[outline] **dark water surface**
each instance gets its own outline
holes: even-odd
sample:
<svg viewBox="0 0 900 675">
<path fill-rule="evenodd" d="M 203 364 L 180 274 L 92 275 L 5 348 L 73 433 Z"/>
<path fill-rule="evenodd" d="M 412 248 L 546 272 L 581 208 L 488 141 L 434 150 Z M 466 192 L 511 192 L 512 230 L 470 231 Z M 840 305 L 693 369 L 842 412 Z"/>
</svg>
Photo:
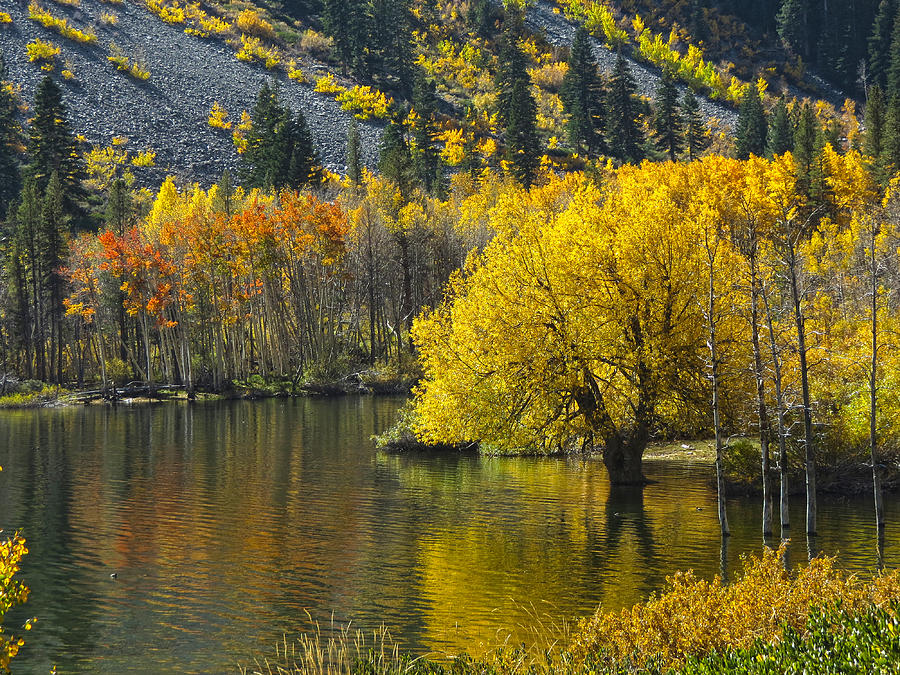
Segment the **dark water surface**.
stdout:
<svg viewBox="0 0 900 675">
<path fill-rule="evenodd" d="M 373 627 L 384 621 L 405 646 L 418 651 L 457 650 L 513 632 L 518 639 L 538 616 L 567 617 L 589 613 L 600 603 L 616 609 L 643 598 L 675 570 L 691 567 L 706 578 L 721 572 L 720 541 L 708 468 L 669 463 L 647 463 L 645 473 L 656 481 L 642 490 L 611 490 L 600 461 L 431 455 L 393 456 L 377 453 L 368 438 L 390 424 L 400 400 L 362 397 L 333 400 L 283 400 L 81 408 L 0 413 L 0 528 L 23 530 L 30 550 L 23 576 L 33 591 L 28 606 L 5 623 L 14 627 L 26 614 L 40 617 L 13 669 L 18 673 L 47 673 L 54 662 L 61 673 L 222 673 L 272 652 L 275 641 L 306 626 L 306 609 L 315 619 Z M 820 535 L 814 544 L 854 571 L 870 575 L 877 565 L 870 500 L 826 501 L 820 505 Z M 736 499 L 727 505 L 734 534 L 725 553 L 726 573 L 735 571 L 741 554 L 761 549 L 758 501 Z M 889 497 L 886 565 L 900 566 L 900 506 Z M 807 543 L 799 527 L 791 550 L 792 562 L 806 559 Z M 802 524 L 801 499 L 795 499 L 794 523 Z"/>
</svg>

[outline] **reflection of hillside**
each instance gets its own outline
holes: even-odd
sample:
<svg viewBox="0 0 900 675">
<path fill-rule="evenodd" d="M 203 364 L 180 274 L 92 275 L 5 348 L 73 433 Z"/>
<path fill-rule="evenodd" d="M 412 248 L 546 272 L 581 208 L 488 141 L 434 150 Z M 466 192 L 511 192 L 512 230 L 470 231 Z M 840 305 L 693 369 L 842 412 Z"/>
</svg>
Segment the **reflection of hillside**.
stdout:
<svg viewBox="0 0 900 675">
<path fill-rule="evenodd" d="M 25 567 L 26 580 L 35 589 L 25 610 L 41 619 L 20 662 L 25 670 L 48 672 L 51 660 L 70 673 L 90 670 L 85 661 L 102 657 L 106 670 L 117 671 L 152 653 L 160 672 L 227 670 L 256 646 L 268 653 L 271 642 L 305 624 L 305 608 L 326 625 L 333 611 L 336 621 L 371 627 L 384 621 L 403 643 L 415 649 L 461 649 L 511 631 L 526 639 L 535 614 L 564 618 L 587 613 L 601 603 L 612 609 L 633 603 L 660 585 L 665 575 L 691 566 L 707 579 L 719 572 L 719 540 L 714 497 L 701 468 L 655 464 L 647 470 L 655 482 L 640 490 L 611 491 L 600 462 L 442 455 L 394 456 L 375 453 L 368 436 L 389 424 L 399 400 L 347 398 L 327 401 L 304 400 L 28 411 L 0 416 L 0 527 L 25 526 L 31 552 Z M 848 553 L 857 570 L 874 561 L 874 539 L 863 536 L 866 509 L 822 505 L 819 543 L 824 551 Z M 729 566 L 761 544 L 758 503 L 751 500 L 728 503 L 733 533 L 727 554 Z M 887 541 L 886 565 L 896 565 L 900 551 Z M 805 560 L 805 542 L 798 542 L 793 560 Z M 900 506 L 890 503 L 888 517 L 900 518 Z"/>
</svg>

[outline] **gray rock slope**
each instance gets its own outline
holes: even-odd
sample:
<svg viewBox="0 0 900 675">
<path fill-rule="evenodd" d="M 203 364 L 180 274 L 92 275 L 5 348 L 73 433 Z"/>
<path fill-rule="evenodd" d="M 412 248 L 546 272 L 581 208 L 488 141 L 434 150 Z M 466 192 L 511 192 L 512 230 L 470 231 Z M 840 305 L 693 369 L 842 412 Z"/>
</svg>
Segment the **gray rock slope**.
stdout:
<svg viewBox="0 0 900 675">
<path fill-rule="evenodd" d="M 165 24 L 135 0 L 119 5 L 105 5 L 97 0 L 82 0 L 79 8 L 69 8 L 46 1 L 42 4 L 56 16 L 65 16 L 78 28 L 93 27 L 99 38 L 95 46 L 77 44 L 28 19 L 27 0 L 0 0 L 0 9 L 11 14 L 14 23 L 0 27 L 0 50 L 8 67 L 10 79 L 22 86 L 22 100 L 32 103 L 36 85 L 44 75 L 38 66 L 27 61 L 25 46 L 35 38 L 54 41 L 62 50 L 57 62 L 71 61 L 77 78 L 73 83 L 59 77 L 73 130 L 94 143 L 108 145 L 113 136 L 126 136 L 131 150 L 152 149 L 157 152 L 156 167 L 147 178 L 156 182 L 170 172 L 184 181 L 212 182 L 226 169 L 234 171 L 240 162 L 229 132 L 209 127 L 206 119 L 215 100 L 229 112 L 229 119 L 236 123 L 242 110 L 251 109 L 260 86 L 273 75 L 261 66 L 239 62 L 225 43 L 188 36 L 179 27 Z M 351 117 L 332 100 L 313 91 L 310 84 L 295 83 L 281 73 L 277 75 L 282 101 L 305 114 L 324 165 L 340 172 L 345 168 L 346 134 Z M 145 59 L 152 76 L 141 83 L 118 71 L 107 59 L 112 40 L 128 55 L 139 54 Z M 382 126 L 360 122 L 364 160 L 369 166 L 376 164 Z M 116 26 L 102 25 L 100 15 L 104 10 L 119 15 Z"/>
<path fill-rule="evenodd" d="M 530 9 L 526 18 L 528 27 L 538 33 L 543 33 L 547 41 L 554 46 L 570 46 L 574 38 L 575 28 L 562 14 L 553 13 L 555 5 L 547 0 L 538 0 Z M 661 76 L 660 70 L 626 57 L 637 85 L 638 94 L 653 98 Z M 698 95 L 697 97 L 702 114 L 707 120 L 716 119 L 725 127 L 732 129 L 736 126 L 737 112 L 734 108 Z M 608 48 L 599 40 L 592 38 L 593 52 L 600 70 L 608 74 L 613 70 L 617 57 L 616 52 Z M 687 87 L 678 85 L 682 95 L 687 91 Z"/>
</svg>

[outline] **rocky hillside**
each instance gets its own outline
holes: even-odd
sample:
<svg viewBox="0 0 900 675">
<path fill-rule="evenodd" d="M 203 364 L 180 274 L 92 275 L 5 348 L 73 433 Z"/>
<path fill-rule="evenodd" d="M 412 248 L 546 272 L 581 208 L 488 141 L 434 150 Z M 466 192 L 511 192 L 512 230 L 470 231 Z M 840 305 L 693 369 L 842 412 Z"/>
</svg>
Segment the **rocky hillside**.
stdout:
<svg viewBox="0 0 900 675">
<path fill-rule="evenodd" d="M 76 79 L 60 79 L 74 132 L 85 136 L 92 143 L 107 145 L 115 135 L 128 137 L 131 150 L 153 149 L 158 155 L 151 179 L 157 181 L 170 172 L 185 181 L 211 182 L 226 169 L 235 170 L 239 160 L 229 132 L 208 126 L 207 119 L 213 103 L 217 100 L 237 123 L 242 110 L 249 110 L 261 85 L 274 75 L 263 67 L 240 62 L 226 44 L 187 36 L 180 27 L 168 25 L 132 0 L 116 5 L 103 4 L 97 0 L 82 0 L 78 8 L 51 4 L 52 14 L 66 17 L 75 28 L 93 28 L 99 40 L 92 46 L 67 39 L 29 20 L 26 0 L 1 0 L 0 10 L 10 13 L 13 23 L 0 26 L 0 47 L 12 81 L 21 86 L 21 98 L 25 103 L 32 101 L 36 85 L 44 74 L 38 65 L 27 60 L 26 47 L 35 38 L 55 43 L 61 50 L 56 63 L 70 62 Z M 298 83 L 276 73 L 283 102 L 305 114 L 325 166 L 338 172 L 344 169 L 347 128 L 351 118 L 335 101 L 313 91 L 310 84 Z M 108 60 L 109 42 L 115 42 L 125 54 L 142 56 L 151 74 L 145 83 L 118 71 Z M 360 123 L 366 164 L 375 165 L 382 127 Z M 101 21 L 103 11 L 118 15 L 118 23 L 109 26 Z"/>
</svg>

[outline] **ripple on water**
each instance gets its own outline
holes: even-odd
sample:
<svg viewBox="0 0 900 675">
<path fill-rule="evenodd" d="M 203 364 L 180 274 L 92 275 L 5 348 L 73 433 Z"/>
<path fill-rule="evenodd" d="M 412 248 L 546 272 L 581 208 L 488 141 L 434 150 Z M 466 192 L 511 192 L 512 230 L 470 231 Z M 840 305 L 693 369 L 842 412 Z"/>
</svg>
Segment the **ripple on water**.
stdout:
<svg viewBox="0 0 900 675">
<path fill-rule="evenodd" d="M 376 453 L 369 438 L 389 425 L 400 400 L 350 398 L 335 400 L 269 401 L 56 410 L 3 416 L 0 455 L 0 527 L 25 529 L 31 551 L 23 572 L 33 591 L 26 613 L 41 618 L 17 662 L 17 672 L 47 672 L 54 662 L 61 672 L 225 672 L 269 649 L 282 636 L 308 627 L 306 611 L 326 629 L 334 621 L 364 628 L 386 623 L 401 642 L 416 651 L 455 651 L 505 639 L 529 639 L 536 623 L 549 628 L 560 618 L 587 614 L 600 605 L 613 609 L 641 600 L 676 570 L 690 568 L 707 579 L 723 571 L 714 495 L 707 468 L 675 463 L 647 463 L 646 472 L 654 482 L 642 489 L 611 489 L 600 461 L 434 455 L 395 456 Z M 839 554 L 839 564 L 868 575 L 876 567 L 869 499 L 833 502 L 823 497 L 814 549 Z M 761 548 L 759 509 L 756 500 L 730 500 L 728 506 L 733 534 L 724 553 L 726 574 L 738 567 L 740 555 Z M 807 559 L 807 539 L 798 531 L 790 547 L 793 564 Z M 900 563 L 900 551 L 889 539 L 884 560 L 891 567 Z M 900 507 L 891 499 L 887 505 L 889 527 L 900 522 Z M 796 498 L 793 522 L 802 524 L 802 502 Z"/>
</svg>

